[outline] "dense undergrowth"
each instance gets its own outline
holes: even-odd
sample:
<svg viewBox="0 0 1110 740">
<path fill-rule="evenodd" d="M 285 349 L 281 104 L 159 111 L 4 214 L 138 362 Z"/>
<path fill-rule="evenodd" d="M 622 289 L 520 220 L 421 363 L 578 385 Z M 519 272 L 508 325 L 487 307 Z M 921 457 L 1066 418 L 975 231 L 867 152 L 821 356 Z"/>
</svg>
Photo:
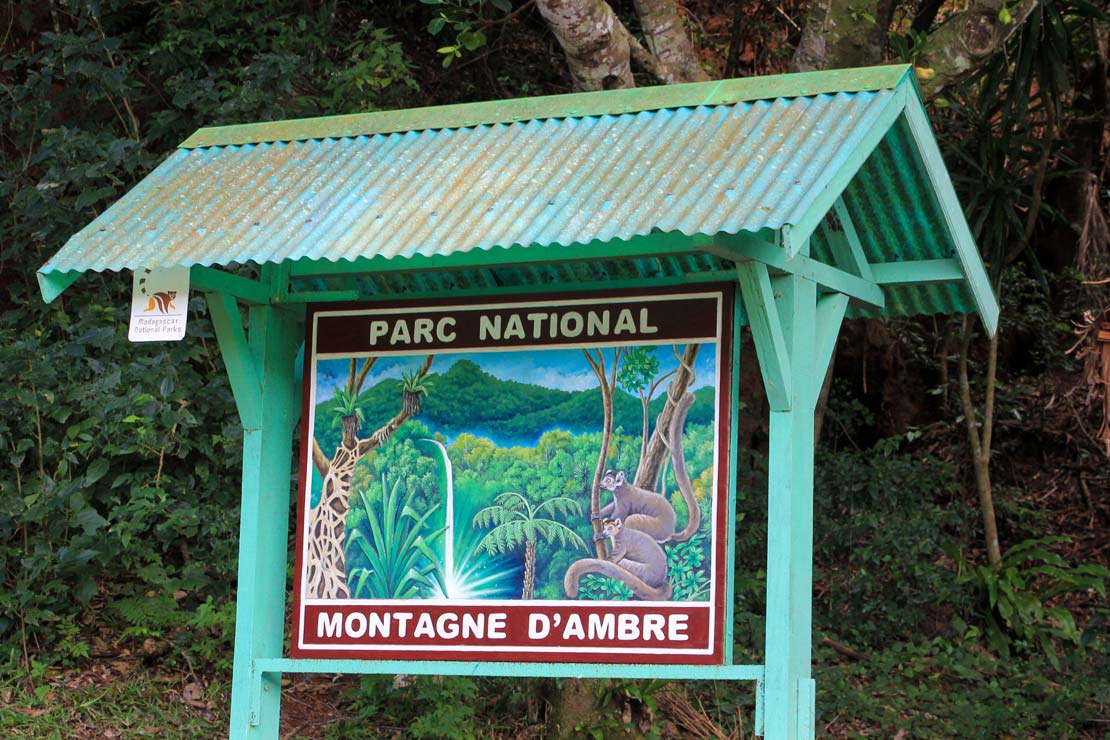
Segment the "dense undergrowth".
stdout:
<svg viewBox="0 0 1110 740">
<path fill-rule="evenodd" d="M 234 611 L 231 589 L 236 505 L 237 433 L 218 358 L 207 353 L 204 320 L 193 321 L 194 341 L 152 348 L 144 359 L 106 331 L 93 326 L 114 311 L 91 306 L 57 336 L 17 339 L 17 327 L 5 324 L 6 338 L 42 361 L 35 377 L 62 377 L 30 395 L 4 397 L 8 404 L 26 403 L 13 418 L 36 419 L 20 437 L 11 425 L 2 432 L 10 439 L 27 439 L 19 482 L 23 509 L 5 511 L 4 572 L 20 574 L 4 589 L 6 650 L 0 728 L 13 737 L 84 737 L 82 728 L 116 727 L 120 737 L 198 737 L 223 731 Z M 961 560 L 976 561 L 976 518 L 955 463 L 952 431 L 933 429 L 868 441 L 876 420 L 844 380 L 833 391 L 817 467 L 815 637 L 819 727 L 833 737 L 1100 738 L 1110 691 L 1110 645 L 1105 638 L 1108 613 L 1096 572 L 1084 577 L 1063 541 L 1035 539 L 1064 525 L 1062 512 L 1035 508 L 1020 486 L 1008 487 L 1007 534 L 1035 542 L 1016 579 L 987 582 L 961 573 Z M 390 676 L 345 682 L 321 698 L 319 685 L 292 683 L 288 703 L 325 707 L 324 721 L 288 719 L 294 737 L 514 738 L 540 732 L 542 714 L 531 693 L 551 689 L 541 680 L 529 689 L 509 680 L 451 678 L 398 684 Z M 580 728 L 588 735 L 608 738 L 627 731 L 661 737 L 696 737 L 708 724 L 751 737 L 754 705 L 748 686 L 614 681 L 600 689 L 611 708 Z M 758 662 L 762 644 L 764 513 L 761 459 L 757 454 L 751 491 L 743 492 L 737 526 L 737 654 Z M 1075 630 L 1066 629 L 1059 612 L 1001 613 L 1002 603 L 1034 598 L 1079 618 Z M 206 416 L 182 415 L 177 389 L 203 386 L 211 393 Z M 43 478 L 37 477 L 39 427 L 43 440 Z M 87 392 L 96 383 L 108 383 L 113 392 Z M 64 552 L 79 551 L 80 568 Z"/>
</svg>

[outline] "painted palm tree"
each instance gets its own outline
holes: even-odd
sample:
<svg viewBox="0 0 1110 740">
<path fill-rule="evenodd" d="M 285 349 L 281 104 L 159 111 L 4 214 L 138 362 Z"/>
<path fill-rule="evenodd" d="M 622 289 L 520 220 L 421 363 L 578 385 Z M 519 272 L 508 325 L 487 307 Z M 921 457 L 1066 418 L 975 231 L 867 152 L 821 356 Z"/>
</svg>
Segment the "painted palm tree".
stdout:
<svg viewBox="0 0 1110 740">
<path fill-rule="evenodd" d="M 427 393 L 428 385 L 426 381 L 434 356 L 429 353 L 418 370 L 403 379 L 401 409 L 369 436 L 362 439 L 359 434 L 365 420 L 362 408 L 366 399 L 361 389 L 376 358 L 366 358 L 359 369 L 356 357 L 350 359 L 347 383 L 337 390 L 329 411 L 334 414 L 343 430 L 343 439 L 330 457 L 323 451 L 314 435 L 311 441 L 312 463 L 323 481 L 319 503 L 311 510 L 308 544 L 307 592 L 316 598 L 344 599 L 349 597 L 346 567 L 346 517 L 350 507 L 351 481 L 354 468 L 361 458 L 385 444 L 404 422 L 419 412 L 423 395 Z"/>
<path fill-rule="evenodd" d="M 525 552 L 522 600 L 530 600 L 534 594 L 537 546 L 541 539 L 550 544 L 588 549 L 581 537 L 565 524 L 554 517 L 583 516 L 579 502 L 568 497 L 554 497 L 534 506 L 519 493 L 505 492 L 495 498 L 493 504 L 480 510 L 474 517 L 474 526 L 482 528 L 492 527 L 479 544 L 477 550 L 493 554 L 505 554 L 523 547 Z"/>
<path fill-rule="evenodd" d="M 357 437 L 365 418 L 363 408 L 367 400 L 366 394 L 354 394 L 347 388 L 337 388 L 329 408 L 334 414 L 332 428 L 342 428 L 342 440 L 348 447 L 352 446 Z"/>
</svg>

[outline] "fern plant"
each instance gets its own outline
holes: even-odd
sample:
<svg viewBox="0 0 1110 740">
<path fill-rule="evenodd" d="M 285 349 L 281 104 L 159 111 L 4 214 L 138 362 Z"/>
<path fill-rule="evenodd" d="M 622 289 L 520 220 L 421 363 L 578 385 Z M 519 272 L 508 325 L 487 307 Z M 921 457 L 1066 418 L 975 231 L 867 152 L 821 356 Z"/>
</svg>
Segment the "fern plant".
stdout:
<svg viewBox="0 0 1110 740">
<path fill-rule="evenodd" d="M 491 554 L 505 553 L 524 547 L 525 555 L 522 599 L 528 600 L 533 597 L 535 582 L 537 545 L 540 540 L 585 550 L 587 546 L 580 536 L 564 523 L 556 521 L 555 517 L 583 516 L 579 502 L 568 497 L 554 497 L 534 506 L 519 493 L 505 492 L 495 498 L 493 504 L 479 511 L 474 518 L 474 525 L 482 528 L 493 527 L 479 544 L 477 549 Z"/>
</svg>

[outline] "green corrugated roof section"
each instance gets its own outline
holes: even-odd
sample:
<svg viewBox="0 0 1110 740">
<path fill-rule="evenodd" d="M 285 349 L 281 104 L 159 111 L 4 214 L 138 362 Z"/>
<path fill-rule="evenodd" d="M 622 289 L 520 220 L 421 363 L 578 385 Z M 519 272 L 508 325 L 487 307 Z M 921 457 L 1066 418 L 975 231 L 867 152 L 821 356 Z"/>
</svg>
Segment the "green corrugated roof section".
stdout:
<svg viewBox="0 0 1110 740">
<path fill-rule="evenodd" d="M 868 262 L 884 265 L 884 315 L 979 311 L 992 330 L 998 309 L 937 150 L 909 67 L 897 66 L 513 100 L 199 130 L 135 188 L 74 237 L 39 271 L 45 297 L 51 298 L 83 271 L 189 266 L 199 268 L 241 264 L 292 263 L 292 289 L 323 297 L 372 298 L 570 287 L 616 280 L 633 284 L 733 278 L 731 261 L 698 251 L 716 235 L 744 232 L 772 240 L 788 259 L 809 244 L 814 259 L 835 263 L 824 233 L 838 224 L 825 215 L 841 196 Z M 929 279 L 912 278 L 918 265 L 930 266 Z M 861 303 L 851 309 L 856 316 L 873 311 Z"/>
</svg>

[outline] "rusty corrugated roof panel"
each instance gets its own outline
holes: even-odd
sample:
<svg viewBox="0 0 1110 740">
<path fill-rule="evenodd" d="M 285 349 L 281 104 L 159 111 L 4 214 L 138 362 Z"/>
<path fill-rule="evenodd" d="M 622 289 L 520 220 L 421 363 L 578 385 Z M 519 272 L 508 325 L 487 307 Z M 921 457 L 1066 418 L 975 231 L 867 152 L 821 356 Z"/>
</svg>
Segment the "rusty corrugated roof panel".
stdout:
<svg viewBox="0 0 1110 740">
<path fill-rule="evenodd" d="M 567 245 L 629 238 L 659 230 L 688 234 L 770 230 L 795 222 L 895 96 L 891 90 L 574 119 L 555 119 L 374 136 L 179 150 L 122 199 L 71 240 L 46 268 L 101 270 L 314 259 L 341 260 L 369 256 L 429 256 L 515 245 Z"/>
<path fill-rule="evenodd" d="M 72 240 L 38 271 L 48 300 L 84 271 L 255 263 L 298 262 L 303 276 L 330 272 L 315 266 L 360 260 L 358 277 L 294 278 L 294 288 L 341 289 L 367 297 L 489 288 L 572 284 L 576 281 L 670 279 L 690 269 L 733 279 L 731 262 L 707 255 L 663 262 L 617 246 L 651 235 L 711 236 L 721 233 L 777 233 L 789 258 L 810 239 L 813 257 L 830 264 L 835 262 L 818 226 L 837 198 L 842 196 L 869 262 L 883 264 L 955 258 L 964 274 L 962 281 L 887 284 L 883 315 L 980 310 L 991 327 L 998 310 L 907 68 L 902 66 L 520 100 L 202 130 Z M 691 249 L 688 239 L 676 251 Z"/>
</svg>

